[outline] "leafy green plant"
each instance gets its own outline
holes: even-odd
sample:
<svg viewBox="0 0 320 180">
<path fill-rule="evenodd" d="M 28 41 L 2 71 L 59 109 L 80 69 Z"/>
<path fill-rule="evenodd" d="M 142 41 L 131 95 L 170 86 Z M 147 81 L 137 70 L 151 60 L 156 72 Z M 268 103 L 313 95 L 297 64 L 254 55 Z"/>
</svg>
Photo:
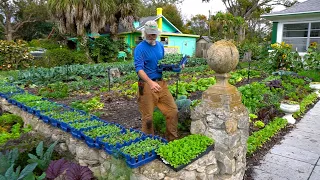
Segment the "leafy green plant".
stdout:
<svg viewBox="0 0 320 180">
<path fill-rule="evenodd" d="M 56 82 L 58 83 L 50 84 L 47 86 L 39 89 L 38 94 L 41 96 L 49 98 L 61 98 L 68 97 L 69 93 L 68 92 L 69 90 L 68 85 L 61 82 Z"/>
<path fill-rule="evenodd" d="M 41 141 L 37 147 L 36 150 L 36 155 L 30 154 L 29 152 L 28 156 L 31 158 L 27 161 L 30 163 L 37 163 L 39 168 L 44 171 L 48 168 L 54 148 L 58 142 L 56 142 L 49 146 L 49 148 L 44 153 L 43 141 Z"/>
<path fill-rule="evenodd" d="M 261 121 L 255 121 L 254 123 L 254 127 L 256 127 L 260 129 L 264 128 L 265 126 L 265 124 Z"/>
<path fill-rule="evenodd" d="M 312 42 L 308 48 L 307 53 L 307 54 L 303 57 L 305 65 L 305 69 L 314 70 L 320 70 L 320 50 L 319 50 L 317 42 L 313 42 L 313 44 Z"/>
<path fill-rule="evenodd" d="M 117 143 L 122 144 L 125 142 L 129 142 L 130 140 L 134 140 L 142 136 L 142 133 L 135 131 L 126 130 L 126 133 L 114 133 L 102 139 L 102 142 L 109 143 L 107 144 L 114 145 L 114 147 Z"/>
<path fill-rule="evenodd" d="M 252 135 L 250 135 L 247 142 L 247 146 L 248 148 L 247 153 L 249 156 L 253 154 L 256 150 L 262 147 L 265 142 L 266 142 L 278 132 L 288 124 L 286 123 L 288 123 L 286 119 L 278 118 L 276 118 L 272 121 L 262 129 L 258 131 L 252 133 Z"/>
<path fill-rule="evenodd" d="M 189 163 L 193 159 L 197 157 L 198 155 L 206 150 L 208 146 L 212 145 L 215 141 L 203 135 L 195 134 L 184 137 L 184 138 L 181 139 L 172 141 L 165 145 L 161 145 L 156 151 L 160 156 L 172 165 L 172 166 L 176 168 L 182 165 L 185 165 Z"/>
<path fill-rule="evenodd" d="M 293 70 L 298 71 L 302 69 L 303 68 L 303 64 L 302 63 L 301 58 L 298 53 L 299 52 L 291 52 L 292 46 L 293 45 L 286 44 L 284 42 L 280 43 L 277 43 L 270 45 L 273 50 L 270 54 L 268 58 L 264 61 L 264 68 L 270 72 L 272 72 L 276 70 Z"/>
<path fill-rule="evenodd" d="M 14 180 L 31 179 L 35 179 L 34 175 L 33 174 L 33 170 L 36 168 L 37 164 L 38 163 L 34 163 L 27 165 L 20 173 L 21 167 L 22 166 L 18 166 L 15 171 L 14 169 L 14 165 L 13 163 L 9 169 L 8 169 L 4 175 L 1 175 L 0 173 L 0 179 L 3 180 Z M 45 175 L 45 174 L 42 176 L 37 178 L 37 180 L 44 179 Z"/>
<path fill-rule="evenodd" d="M 100 102 L 100 97 L 96 96 L 89 100 L 83 101 L 76 101 L 71 103 L 71 107 L 75 108 L 76 109 L 82 110 L 86 112 L 87 112 L 103 109 L 104 105 L 104 103 Z"/>
<path fill-rule="evenodd" d="M 134 143 L 128 146 L 125 146 L 119 150 L 126 154 L 130 155 L 130 156 L 135 158 L 139 156 L 140 155 L 144 155 L 145 152 L 150 152 L 153 150 L 158 148 L 159 146 L 165 144 L 158 139 L 153 139 L 149 137 L 145 139 L 145 140 Z"/>
<path fill-rule="evenodd" d="M 108 125 L 107 125 L 94 128 L 90 129 L 91 130 L 84 131 L 84 134 L 94 139 L 99 136 L 106 135 L 114 133 L 118 133 L 122 130 L 117 126 L 112 124 Z"/>
</svg>

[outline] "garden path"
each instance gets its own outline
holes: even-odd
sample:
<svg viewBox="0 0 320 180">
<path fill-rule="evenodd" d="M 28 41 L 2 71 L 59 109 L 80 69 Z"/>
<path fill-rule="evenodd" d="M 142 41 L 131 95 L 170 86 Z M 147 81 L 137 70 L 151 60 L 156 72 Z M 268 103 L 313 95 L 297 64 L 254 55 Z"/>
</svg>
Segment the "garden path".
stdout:
<svg viewBox="0 0 320 180">
<path fill-rule="evenodd" d="M 310 111 L 309 110 L 306 114 L 291 132 L 287 134 L 280 144 L 274 146 L 264 158 L 260 161 L 260 165 L 253 167 L 252 177 L 256 180 L 320 180 L 320 100 Z"/>
</svg>

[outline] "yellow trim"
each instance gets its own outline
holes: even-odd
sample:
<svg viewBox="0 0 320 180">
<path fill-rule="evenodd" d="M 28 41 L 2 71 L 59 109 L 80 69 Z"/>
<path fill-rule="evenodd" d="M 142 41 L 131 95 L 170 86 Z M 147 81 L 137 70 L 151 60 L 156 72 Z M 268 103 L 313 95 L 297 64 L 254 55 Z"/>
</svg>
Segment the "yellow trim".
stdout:
<svg viewBox="0 0 320 180">
<path fill-rule="evenodd" d="M 164 48 L 173 48 L 178 49 L 178 53 L 180 53 L 180 46 L 164 46 Z"/>
<path fill-rule="evenodd" d="M 179 36 L 192 37 L 201 37 L 199 35 L 185 34 L 171 33 L 161 33 L 161 35 L 165 35 L 166 37 L 166 35 L 171 36 Z"/>
<path fill-rule="evenodd" d="M 157 16 L 161 16 L 157 21 L 158 27 L 159 30 L 162 31 L 162 8 L 157 8 Z"/>
</svg>

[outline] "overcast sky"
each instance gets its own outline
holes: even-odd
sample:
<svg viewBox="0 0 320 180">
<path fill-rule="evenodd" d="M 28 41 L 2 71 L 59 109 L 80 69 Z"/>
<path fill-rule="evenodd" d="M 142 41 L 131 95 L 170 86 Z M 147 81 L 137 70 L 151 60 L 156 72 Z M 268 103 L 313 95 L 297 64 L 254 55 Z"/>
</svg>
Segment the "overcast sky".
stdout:
<svg viewBox="0 0 320 180">
<path fill-rule="evenodd" d="M 197 14 L 203 14 L 207 16 L 208 18 L 209 12 L 210 9 L 211 13 L 212 14 L 216 14 L 216 12 L 221 11 L 225 12 L 225 7 L 221 0 L 212 0 L 208 3 L 202 3 L 202 0 L 184 0 L 184 2 L 180 5 L 179 6 L 181 9 L 182 15 L 184 19 L 189 19 L 193 16 Z M 285 8 L 281 6 L 277 6 L 279 7 L 275 7 L 274 11 L 277 11 L 282 10 Z M 297 0 L 300 2 L 304 1 L 306 0 Z"/>
</svg>

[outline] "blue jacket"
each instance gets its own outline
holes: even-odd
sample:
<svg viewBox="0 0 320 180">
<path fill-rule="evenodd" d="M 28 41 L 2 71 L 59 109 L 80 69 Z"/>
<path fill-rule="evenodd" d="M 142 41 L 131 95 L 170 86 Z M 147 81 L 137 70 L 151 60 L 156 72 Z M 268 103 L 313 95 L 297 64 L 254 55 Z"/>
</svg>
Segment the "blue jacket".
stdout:
<svg viewBox="0 0 320 180">
<path fill-rule="evenodd" d="M 150 45 L 149 43 L 144 40 L 137 45 L 134 51 L 134 63 L 136 72 L 143 69 L 150 79 L 155 79 L 160 78 L 162 77 L 162 73 L 157 72 L 158 62 L 159 60 L 163 59 L 164 55 L 164 48 L 163 44 L 157 41 L 155 46 Z"/>
</svg>

